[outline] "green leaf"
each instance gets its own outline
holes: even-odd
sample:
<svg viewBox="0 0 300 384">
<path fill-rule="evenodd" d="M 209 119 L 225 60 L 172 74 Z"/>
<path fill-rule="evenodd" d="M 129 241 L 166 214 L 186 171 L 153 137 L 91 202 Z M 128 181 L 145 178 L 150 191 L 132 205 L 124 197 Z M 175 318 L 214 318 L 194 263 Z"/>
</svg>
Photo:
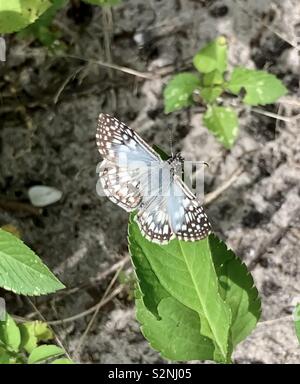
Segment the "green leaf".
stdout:
<svg viewBox="0 0 300 384">
<path fill-rule="evenodd" d="M 12 0 L 6 1 L 2 0 L 0 3 L 0 33 L 10 33 L 18 31 L 24 28 L 28 25 L 32 23 L 44 12 L 51 6 L 51 2 L 47 0 Z"/>
<path fill-rule="evenodd" d="M 31 321 L 33 322 L 29 322 L 23 323 L 28 327 L 26 328 L 31 329 L 31 331 L 36 337 L 39 343 L 41 341 L 44 342 L 50 340 L 54 338 L 54 335 L 52 331 L 46 322 L 38 321 Z"/>
<path fill-rule="evenodd" d="M 209 73 L 216 70 L 221 74 L 226 70 L 227 64 L 227 42 L 225 37 L 220 36 L 200 50 L 193 58 L 193 63 L 195 67 L 199 72 L 204 73 Z"/>
<path fill-rule="evenodd" d="M 293 314 L 295 330 L 297 338 L 300 344 L 300 303 L 299 303 L 295 306 Z"/>
<path fill-rule="evenodd" d="M 8 290 L 26 295 L 39 295 L 54 292 L 60 289 L 64 288 L 64 286 L 49 270 L 42 262 L 36 254 L 19 239 L 11 234 L 1 229 L 0 230 L 0 286 Z"/>
<path fill-rule="evenodd" d="M 44 361 L 64 354 L 65 352 L 63 349 L 55 345 L 42 345 L 37 347 L 30 353 L 30 354 L 28 358 L 28 364 L 32 364 Z"/>
<path fill-rule="evenodd" d="M 199 77 L 193 74 L 189 73 L 182 73 L 173 77 L 169 82 L 164 90 L 164 95 L 165 113 L 169 113 L 176 110 L 189 106 L 193 104 L 192 96 L 194 90 L 201 86 Z"/>
<path fill-rule="evenodd" d="M 58 11 L 67 4 L 67 0 L 51 0 L 52 5 L 32 24 L 17 34 L 19 38 L 25 38 L 29 36 L 33 36 L 40 41 L 40 43 L 46 46 L 51 46 L 60 36 L 60 32 L 56 30 L 52 30 L 51 25 L 54 18 Z"/>
<path fill-rule="evenodd" d="M 200 95 L 204 100 L 207 103 L 211 103 L 215 101 L 222 93 L 223 92 L 223 88 L 219 86 L 214 86 L 216 87 L 205 87 L 201 89 L 201 93 Z"/>
<path fill-rule="evenodd" d="M 123 1 L 121 0 L 83 0 L 84 2 L 89 3 L 93 5 L 104 6 L 114 6 L 118 5 Z"/>
<path fill-rule="evenodd" d="M 232 250 L 226 248 L 226 244 L 213 235 L 210 235 L 209 240 L 210 249 L 220 286 L 220 293 L 222 298 L 229 306 L 231 310 L 232 318 L 230 333 L 231 342 L 234 347 L 249 335 L 254 328 L 261 314 L 261 304 L 257 289 L 255 288 L 253 279 L 246 266 L 241 260 L 236 257 Z"/>
<path fill-rule="evenodd" d="M 224 146 L 225 148 L 230 149 L 234 143 L 237 137 L 238 133 L 238 119 L 235 111 L 228 107 L 216 106 L 209 106 L 206 112 L 203 117 L 203 123 L 217 138 Z"/>
<path fill-rule="evenodd" d="M 21 344 L 20 348 L 25 348 L 26 352 L 31 353 L 33 349 L 37 347 L 39 341 L 47 341 L 53 339 L 53 334 L 46 323 L 39 321 L 33 321 L 31 322 L 27 322 L 19 325 L 20 330 L 21 334 Z"/>
<path fill-rule="evenodd" d="M 248 69 L 239 67 L 234 69 L 232 73 L 231 78 L 227 85 L 227 89 L 231 91 L 234 94 L 238 95 L 242 88 L 246 90 L 246 94 L 243 100 L 246 104 L 253 105 L 262 105 L 272 103 L 276 101 L 280 97 L 286 94 L 287 90 L 283 83 L 273 75 L 265 71 Z"/>
<path fill-rule="evenodd" d="M 219 70 L 214 70 L 214 71 L 207 73 L 203 75 L 203 85 L 206 87 L 214 85 L 220 85 L 224 83 L 224 81 L 223 74 L 218 71 Z"/>
<path fill-rule="evenodd" d="M 137 313 L 137 320 L 142 324 L 141 331 L 154 349 L 160 351 L 163 357 L 172 360 L 182 361 L 197 360 L 214 360 L 218 362 L 225 362 L 221 355 L 216 354 L 215 346 L 212 340 L 202 335 L 200 331 L 201 324 L 198 314 L 194 311 L 185 306 L 175 299 L 170 296 L 161 300 L 158 304 L 157 310 L 160 315 L 156 318 L 146 307 L 142 299 L 136 299 Z"/>
<path fill-rule="evenodd" d="M 135 222 L 132 222 L 133 218 L 131 216 L 129 227 L 129 247 L 133 263 L 138 280 L 140 292 L 145 293 L 143 299 L 143 303 L 148 310 L 157 317 L 159 318 L 159 315 L 157 307 L 160 301 L 165 298 L 170 297 L 170 295 L 167 290 L 165 290 L 154 273 L 152 268 L 148 260 L 145 256 L 143 248 L 139 243 L 139 241 L 135 241 L 135 232 L 136 234 Z"/>
<path fill-rule="evenodd" d="M 198 314 L 175 299 L 163 288 L 153 271 L 138 242 L 134 241 L 130 245 L 132 259 L 138 279 L 138 291 L 136 292 L 137 318 L 142 325 L 141 329 L 145 337 L 150 343 L 153 348 L 159 351 L 165 358 L 173 360 L 199 360 L 212 359 L 220 362 L 224 362 L 224 358 L 219 353 L 212 340 L 202 335 L 200 331 L 200 319 Z M 129 226 L 129 235 L 131 230 Z"/>
<path fill-rule="evenodd" d="M 20 332 L 18 326 L 10 315 L 6 313 L 5 319 L 4 321 L 0 321 L 0 342 L 2 342 L 6 347 L 9 351 L 18 352 L 21 340 Z"/>
<path fill-rule="evenodd" d="M 32 350 L 37 347 L 37 343 L 38 341 L 36 335 L 34 334 L 33 327 L 28 324 L 24 323 L 25 324 L 19 324 L 19 327 L 21 335 L 21 342 L 20 349 L 24 349 L 27 353 L 31 353 Z"/>
<path fill-rule="evenodd" d="M 130 252 L 133 257 L 133 262 L 139 246 L 157 278 L 163 288 L 163 291 L 159 290 L 159 294 L 164 296 L 166 291 L 174 298 L 182 304 L 196 312 L 200 316 L 201 326 L 201 335 L 214 341 L 216 348 L 220 353 L 225 361 L 227 361 L 228 350 L 229 332 L 231 314 L 229 309 L 221 298 L 218 289 L 217 279 L 209 250 L 207 244 L 208 240 L 205 239 L 195 243 L 175 240 L 170 242 L 167 246 L 162 246 L 148 241 L 141 235 L 136 223 L 131 219 L 129 227 L 129 234 Z M 148 296 L 144 297 L 144 301 L 150 309 L 153 304 L 155 288 L 150 289 L 144 289 Z M 139 279 L 141 289 L 144 294 L 143 285 L 146 280 L 143 276 L 143 280 Z M 148 279 L 148 287 L 151 280 L 152 279 Z M 201 264 L 198 262 L 201 258 Z"/>
<path fill-rule="evenodd" d="M 11 360 L 11 356 L 12 357 L 10 353 L 4 349 L 0 347 L 0 364 L 9 364 Z"/>
<path fill-rule="evenodd" d="M 154 144 L 153 147 L 154 150 L 158 153 L 162 160 L 168 160 L 170 157 L 171 156 L 167 154 L 163 149 L 158 146 Z"/>
<path fill-rule="evenodd" d="M 129 224 L 129 247 L 138 280 L 137 303 L 137 315 L 143 333 L 153 347 L 159 351 L 164 357 L 174 360 L 214 360 L 220 362 L 230 362 L 230 355 L 234 346 L 248 335 L 254 327 L 260 315 L 260 303 L 257 290 L 253 285 L 253 280 L 246 267 L 227 247 L 212 234 L 208 238 L 195 242 L 186 242 L 175 239 L 167 245 L 162 246 L 147 240 L 141 234 L 132 213 Z"/>
<path fill-rule="evenodd" d="M 52 362 L 51 364 L 73 364 L 75 363 L 71 360 L 66 358 L 60 358 L 62 359 L 57 359 Z"/>
</svg>

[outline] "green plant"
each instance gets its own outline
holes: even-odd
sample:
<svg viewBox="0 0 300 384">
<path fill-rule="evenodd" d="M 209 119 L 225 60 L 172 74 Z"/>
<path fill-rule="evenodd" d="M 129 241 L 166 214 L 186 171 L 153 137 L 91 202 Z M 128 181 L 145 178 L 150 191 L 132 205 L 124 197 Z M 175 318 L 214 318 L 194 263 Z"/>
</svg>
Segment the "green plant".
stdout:
<svg viewBox="0 0 300 384">
<path fill-rule="evenodd" d="M 203 240 L 192 242 L 186 242 L 175 239 L 166 245 L 160 245 L 149 241 L 142 235 L 132 213 L 130 217 L 128 231 L 129 248 L 137 278 L 136 300 L 137 316 L 142 332 L 153 348 L 159 351 L 163 357 L 173 360 L 213 360 L 218 362 L 229 363 L 235 346 L 249 335 L 254 328 L 260 316 L 260 300 L 252 278 L 246 267 L 224 243 L 212 234 Z"/>
<path fill-rule="evenodd" d="M 10 233 L 0 228 L 0 287 L 14 292 L 20 294 L 33 296 L 34 295 L 40 295 L 54 292 L 60 289 L 64 288 L 64 286 L 41 261 L 37 255 L 18 238 Z"/>
<path fill-rule="evenodd" d="M 52 0 L 52 5 L 33 23 L 29 25 L 24 29 L 19 32 L 18 37 L 21 38 L 25 38 L 33 36 L 36 39 L 44 46 L 53 47 L 59 40 L 61 36 L 61 32 L 57 28 L 53 28 L 52 23 L 57 11 L 65 6 L 68 0 Z"/>
<path fill-rule="evenodd" d="M 34 252 L 15 236 L 7 231 L 0 229 L 0 287 L 14 292 L 18 294 L 29 295 L 40 295 L 54 292 L 65 287 L 50 271 Z M 54 345 L 37 345 L 41 342 L 44 342 L 53 338 L 52 332 L 48 328 L 46 324 L 41 322 L 28 322 L 17 325 L 11 316 L 6 313 L 4 319 L 0 319 L 0 363 L 34 363 L 47 360 L 54 357 L 64 354 L 64 350 Z"/>
<path fill-rule="evenodd" d="M 51 7 L 52 3 L 48 0 L 29 0 L 25 1 L 21 0 L 12 0 L 8 1 L 0 1 L 0 33 L 10 33 L 18 31 L 24 28 L 28 25 L 31 24 L 41 16 L 47 9 Z"/>
<path fill-rule="evenodd" d="M 51 25 L 54 17 L 59 9 L 63 7 L 67 4 L 68 0 L 12 0 L 8 1 L 0 1 L 0 33 L 11 33 L 23 30 L 20 37 L 24 37 L 32 35 L 44 45 L 51 46 L 60 37 L 60 33 L 57 29 L 53 29 Z M 85 2 L 93 5 L 106 6 L 111 6 L 118 5 L 122 0 L 84 0 Z"/>
<path fill-rule="evenodd" d="M 11 316 L 6 313 L 4 320 L 0 321 L 0 364 L 30 364 L 50 362 L 53 364 L 69 364 L 73 362 L 67 358 L 57 358 L 66 354 L 64 349 L 53 344 L 41 344 L 53 339 L 54 335 L 45 322 L 38 321 L 26 322 L 17 324 Z"/>
<path fill-rule="evenodd" d="M 238 119 L 236 111 L 225 103 L 224 95 L 238 96 L 242 91 L 246 92 L 241 102 L 252 106 L 269 104 L 274 102 L 288 91 L 280 80 L 273 75 L 265 71 L 248 69 L 241 67 L 235 67 L 229 77 L 229 80 L 225 80 L 225 72 L 227 68 L 227 43 L 225 37 L 221 36 L 212 41 L 198 52 L 193 59 L 193 64 L 199 74 L 185 73 L 177 74 L 171 79 L 164 90 L 164 95 L 165 113 L 169 113 L 173 111 L 194 105 L 196 96 L 200 96 L 200 102 L 205 105 L 206 111 L 203 115 L 203 123 L 228 150 L 232 147 L 238 135 Z"/>
<path fill-rule="evenodd" d="M 127 293 L 126 298 L 128 301 L 133 301 L 134 299 L 135 287 L 135 283 L 136 281 L 135 276 L 133 272 L 127 273 L 123 271 L 120 271 L 118 275 L 118 280 L 120 284 L 125 285 L 127 289 L 126 288 Z"/>
<path fill-rule="evenodd" d="M 294 309 L 293 315 L 294 321 L 294 325 L 297 338 L 300 344 L 300 303 L 297 303 Z"/>
</svg>

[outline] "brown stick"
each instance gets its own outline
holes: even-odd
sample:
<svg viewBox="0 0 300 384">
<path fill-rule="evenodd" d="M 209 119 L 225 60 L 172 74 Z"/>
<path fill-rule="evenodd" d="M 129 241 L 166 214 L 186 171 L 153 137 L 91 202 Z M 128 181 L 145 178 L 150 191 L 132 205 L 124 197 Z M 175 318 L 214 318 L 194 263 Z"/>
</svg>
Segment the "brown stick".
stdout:
<svg viewBox="0 0 300 384">
<path fill-rule="evenodd" d="M 43 209 L 35 207 L 27 203 L 20 202 L 16 200 L 12 200 L 8 199 L 0 198 L 0 209 L 6 210 L 9 211 L 25 212 L 36 216 L 41 215 Z"/>
<path fill-rule="evenodd" d="M 227 180 L 215 190 L 207 194 L 204 199 L 204 204 L 207 205 L 214 201 L 215 200 L 226 190 L 234 183 L 243 172 L 243 168 L 242 167 L 238 167 Z"/>
</svg>

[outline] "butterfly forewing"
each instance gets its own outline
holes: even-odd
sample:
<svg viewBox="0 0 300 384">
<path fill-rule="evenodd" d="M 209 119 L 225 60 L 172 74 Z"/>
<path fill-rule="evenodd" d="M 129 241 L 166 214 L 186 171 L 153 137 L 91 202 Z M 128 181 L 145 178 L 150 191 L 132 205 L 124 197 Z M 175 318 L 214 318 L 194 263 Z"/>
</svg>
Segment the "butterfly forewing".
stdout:
<svg viewBox="0 0 300 384">
<path fill-rule="evenodd" d="M 149 164 L 153 162 L 159 162 L 161 161 L 159 157 L 152 148 L 145 143 L 132 129 L 117 119 L 106 114 L 100 114 L 99 116 L 96 135 L 97 146 L 100 153 L 105 159 L 108 159 L 114 163 L 122 166 L 125 163 L 132 166 L 134 162 L 144 162 L 145 164 Z"/>
<path fill-rule="evenodd" d="M 101 165 L 99 173 L 101 184 L 105 195 L 112 201 L 127 211 L 131 211 L 137 208 L 141 203 L 146 190 L 149 171 L 151 167 L 159 167 L 162 162 L 157 154 L 130 128 L 115 118 L 105 114 L 100 114 L 98 122 L 96 137 L 98 149 L 100 153 L 105 159 Z"/>
</svg>

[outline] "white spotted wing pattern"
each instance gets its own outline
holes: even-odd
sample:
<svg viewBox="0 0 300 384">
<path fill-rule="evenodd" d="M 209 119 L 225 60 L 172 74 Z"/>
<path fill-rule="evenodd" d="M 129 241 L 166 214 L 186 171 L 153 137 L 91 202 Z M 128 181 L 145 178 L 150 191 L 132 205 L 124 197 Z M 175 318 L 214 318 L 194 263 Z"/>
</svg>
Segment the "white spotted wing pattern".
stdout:
<svg viewBox="0 0 300 384">
<path fill-rule="evenodd" d="M 199 201 L 175 172 L 180 157 L 176 156 L 167 161 L 163 161 L 154 150 L 129 127 L 110 115 L 101 113 L 98 120 L 96 139 L 98 149 L 103 158 L 99 171 L 99 177 L 105 195 L 113 202 L 127 211 L 137 211 L 135 218 L 142 233 L 148 240 L 162 244 L 168 243 L 172 238 L 176 237 L 185 241 L 193 241 L 205 238 L 210 232 L 210 225 L 206 215 Z"/>
</svg>

